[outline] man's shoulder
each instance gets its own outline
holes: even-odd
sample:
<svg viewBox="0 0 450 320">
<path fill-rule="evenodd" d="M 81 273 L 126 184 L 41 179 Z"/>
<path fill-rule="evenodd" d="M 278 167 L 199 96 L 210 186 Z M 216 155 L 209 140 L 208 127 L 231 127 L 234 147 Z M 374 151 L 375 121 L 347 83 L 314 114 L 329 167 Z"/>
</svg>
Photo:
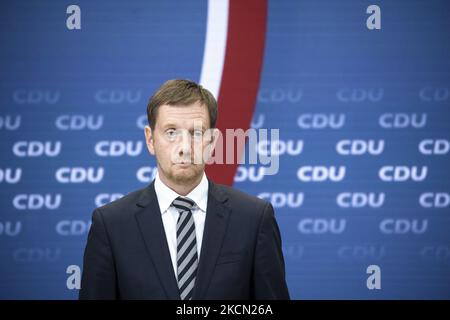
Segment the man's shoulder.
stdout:
<svg viewBox="0 0 450 320">
<path fill-rule="evenodd" d="M 255 196 L 249 194 L 234 187 L 229 186 L 220 184 L 214 183 L 215 188 L 220 192 L 224 194 L 230 199 L 232 204 L 237 205 L 242 205 L 246 207 L 248 206 L 255 207 L 259 207 L 264 208 L 269 205 L 269 202 Z"/>
<path fill-rule="evenodd" d="M 142 197 L 148 190 L 149 186 L 135 190 L 132 191 L 120 198 L 106 204 L 97 208 L 96 210 L 101 212 L 104 217 L 120 216 L 124 217 L 129 216 L 136 210 L 138 209 L 137 204 Z"/>
</svg>

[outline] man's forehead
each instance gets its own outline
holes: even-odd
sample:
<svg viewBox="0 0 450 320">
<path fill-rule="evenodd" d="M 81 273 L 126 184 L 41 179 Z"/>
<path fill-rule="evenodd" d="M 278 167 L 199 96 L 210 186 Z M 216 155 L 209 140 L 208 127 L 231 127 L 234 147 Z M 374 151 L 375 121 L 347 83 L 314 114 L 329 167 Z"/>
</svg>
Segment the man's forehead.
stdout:
<svg viewBox="0 0 450 320">
<path fill-rule="evenodd" d="M 207 112 L 207 106 L 199 102 L 195 102 L 195 103 L 187 105 L 180 105 L 164 104 L 159 107 L 159 109 L 168 113 L 181 113 L 202 112 Z"/>
<path fill-rule="evenodd" d="M 193 125 L 197 123 L 200 125 L 207 126 L 205 122 L 209 122 L 209 119 L 207 111 L 205 107 L 201 105 L 195 106 L 176 106 L 164 105 L 160 107 L 160 112 L 158 116 L 158 120 L 160 124 L 164 126 L 168 124 L 188 124 Z"/>
<path fill-rule="evenodd" d="M 181 119 L 183 120 L 177 119 L 179 120 L 173 119 L 168 119 L 165 121 L 160 122 L 160 123 L 163 128 L 170 127 L 190 127 L 188 128 L 199 127 L 205 128 L 207 127 L 207 123 L 204 119 L 200 118 L 195 118 L 197 119 Z"/>
</svg>

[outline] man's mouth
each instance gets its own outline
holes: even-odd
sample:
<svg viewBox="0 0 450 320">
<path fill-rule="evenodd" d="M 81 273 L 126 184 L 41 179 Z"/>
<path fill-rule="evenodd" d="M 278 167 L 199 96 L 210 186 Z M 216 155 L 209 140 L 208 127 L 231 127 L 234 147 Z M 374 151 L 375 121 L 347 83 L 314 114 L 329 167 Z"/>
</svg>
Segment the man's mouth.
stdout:
<svg viewBox="0 0 450 320">
<path fill-rule="evenodd" d="M 179 165 L 190 165 L 193 163 L 190 161 L 179 161 L 181 162 L 177 162 L 174 164 Z"/>
</svg>

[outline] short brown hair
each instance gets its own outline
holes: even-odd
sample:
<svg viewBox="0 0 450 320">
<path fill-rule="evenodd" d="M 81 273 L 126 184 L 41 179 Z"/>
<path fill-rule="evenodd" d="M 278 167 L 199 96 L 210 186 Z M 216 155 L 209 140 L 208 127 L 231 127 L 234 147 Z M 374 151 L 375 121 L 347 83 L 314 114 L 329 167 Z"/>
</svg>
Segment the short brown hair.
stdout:
<svg viewBox="0 0 450 320">
<path fill-rule="evenodd" d="M 149 124 L 152 130 L 154 129 L 156 121 L 158 108 L 162 105 L 190 105 L 196 102 L 199 102 L 207 107 L 210 121 L 210 127 L 215 128 L 217 116 L 217 102 L 211 92 L 191 80 L 178 79 L 166 81 L 150 99 L 147 108 L 147 116 Z"/>
</svg>

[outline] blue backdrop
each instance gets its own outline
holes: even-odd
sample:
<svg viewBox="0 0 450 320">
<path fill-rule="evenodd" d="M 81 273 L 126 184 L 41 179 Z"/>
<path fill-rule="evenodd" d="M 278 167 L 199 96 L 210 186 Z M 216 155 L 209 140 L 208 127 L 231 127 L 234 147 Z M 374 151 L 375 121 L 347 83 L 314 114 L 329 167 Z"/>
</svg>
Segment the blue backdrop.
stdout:
<svg viewBox="0 0 450 320">
<path fill-rule="evenodd" d="M 254 128 L 280 128 L 280 140 L 272 152 L 280 152 L 280 171 L 274 176 L 262 176 L 257 165 L 242 165 L 236 174 L 234 187 L 273 202 L 282 234 L 288 285 L 293 299 L 373 299 L 450 298 L 450 26 L 448 1 L 271 1 L 269 5 L 263 68 L 253 123 Z M 66 24 L 68 1 L 1 1 L 0 6 L 0 105 L 1 160 L 0 165 L 0 299 L 71 299 L 77 297 L 78 291 L 69 277 L 77 266 L 82 267 L 82 257 L 93 209 L 150 183 L 155 175 L 155 160 L 148 153 L 144 143 L 143 127 L 146 123 L 146 105 L 149 97 L 166 80 L 176 78 L 200 79 L 207 20 L 207 1 L 76 1 L 81 10 L 82 30 L 67 30 Z M 368 30 L 366 7 L 376 3 L 381 9 L 381 30 Z M 369 290 L 366 284 L 369 265 L 378 265 L 381 271 L 381 289 Z"/>
</svg>

